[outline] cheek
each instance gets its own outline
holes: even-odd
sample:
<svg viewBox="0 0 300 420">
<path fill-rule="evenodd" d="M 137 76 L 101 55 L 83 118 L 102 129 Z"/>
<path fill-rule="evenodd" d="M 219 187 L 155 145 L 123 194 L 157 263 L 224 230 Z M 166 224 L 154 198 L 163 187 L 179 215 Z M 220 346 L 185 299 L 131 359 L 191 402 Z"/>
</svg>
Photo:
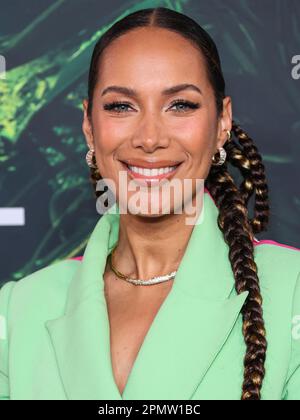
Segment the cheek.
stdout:
<svg viewBox="0 0 300 420">
<path fill-rule="evenodd" d="M 113 154 L 114 151 L 119 147 L 122 142 L 123 131 L 121 125 L 123 124 L 116 124 L 113 120 L 108 118 L 99 117 L 94 120 L 94 138 L 98 149 L 102 156 L 108 157 Z"/>
<path fill-rule="evenodd" d="M 181 142 L 184 146 L 187 152 L 194 158 L 200 159 L 210 155 L 214 143 L 215 131 L 213 125 L 209 123 L 209 119 L 200 117 L 191 120 L 181 126 L 179 131 L 180 133 Z"/>
</svg>

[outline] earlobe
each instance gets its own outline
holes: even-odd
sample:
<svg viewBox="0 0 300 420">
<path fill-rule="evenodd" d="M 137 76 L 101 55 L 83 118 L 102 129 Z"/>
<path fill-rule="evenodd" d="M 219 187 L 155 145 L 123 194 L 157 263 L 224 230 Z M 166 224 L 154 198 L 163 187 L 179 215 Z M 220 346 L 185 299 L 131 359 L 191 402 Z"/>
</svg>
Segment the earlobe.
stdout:
<svg viewBox="0 0 300 420">
<path fill-rule="evenodd" d="M 227 137 L 226 130 L 226 125 L 224 120 L 222 116 L 219 124 L 219 128 L 217 142 L 216 146 L 218 150 L 221 146 L 222 148 L 226 142 L 228 135 Z"/>
</svg>

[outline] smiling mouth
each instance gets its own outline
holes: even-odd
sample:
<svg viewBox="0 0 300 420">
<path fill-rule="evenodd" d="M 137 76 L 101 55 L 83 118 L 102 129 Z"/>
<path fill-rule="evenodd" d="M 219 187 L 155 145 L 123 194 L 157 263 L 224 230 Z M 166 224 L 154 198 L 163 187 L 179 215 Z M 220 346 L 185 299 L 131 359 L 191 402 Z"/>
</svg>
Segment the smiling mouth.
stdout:
<svg viewBox="0 0 300 420">
<path fill-rule="evenodd" d="M 163 179 L 168 179 L 174 176 L 180 166 L 181 166 L 182 162 L 173 166 L 165 166 L 154 168 L 146 168 L 141 166 L 137 166 L 129 165 L 125 162 L 121 162 L 121 163 L 128 173 L 131 178 L 136 180 L 145 182 L 150 183 L 156 183 Z"/>
</svg>

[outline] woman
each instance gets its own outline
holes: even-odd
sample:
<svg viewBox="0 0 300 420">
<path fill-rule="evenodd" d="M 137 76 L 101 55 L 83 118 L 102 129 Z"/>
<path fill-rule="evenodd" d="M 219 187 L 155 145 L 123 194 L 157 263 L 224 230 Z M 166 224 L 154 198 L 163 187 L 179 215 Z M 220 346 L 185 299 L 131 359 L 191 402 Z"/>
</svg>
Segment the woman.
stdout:
<svg viewBox="0 0 300 420">
<path fill-rule="evenodd" d="M 225 85 L 216 46 L 208 34 L 189 17 L 165 8 L 138 10 L 113 25 L 95 45 L 89 73 L 88 99 L 84 101 L 83 131 L 90 150 L 87 155 L 96 197 L 102 197 L 96 185 L 104 178 L 116 186 L 116 204 L 101 217 L 90 237 L 83 257 L 59 262 L 37 271 L 17 282 L 11 280 L 2 287 L 0 297 L 2 321 L 0 394 L 2 399 L 244 399 L 300 399 L 300 255 L 297 249 L 270 241 L 257 241 L 254 235 L 266 229 L 269 217 L 268 190 L 262 159 L 251 139 L 232 119 L 231 97 L 225 95 Z M 187 211 L 175 212 L 184 199 L 176 194 L 167 196 L 149 187 L 159 179 L 163 181 L 205 180 L 201 217 L 197 212 L 196 223 L 186 223 Z M 154 197 L 158 206 L 154 214 L 144 210 L 133 211 L 128 203 L 134 196 L 128 181 L 142 185 L 143 198 Z M 200 193 L 193 181 L 187 200 L 198 208 L 197 199 Z M 229 172 L 230 164 L 239 170 L 244 179 L 238 186 Z M 253 217 L 248 214 L 247 204 L 254 194 Z M 170 199 L 170 212 L 165 212 L 164 199 Z M 119 180 L 119 174 L 127 175 L 125 186 Z"/>
</svg>

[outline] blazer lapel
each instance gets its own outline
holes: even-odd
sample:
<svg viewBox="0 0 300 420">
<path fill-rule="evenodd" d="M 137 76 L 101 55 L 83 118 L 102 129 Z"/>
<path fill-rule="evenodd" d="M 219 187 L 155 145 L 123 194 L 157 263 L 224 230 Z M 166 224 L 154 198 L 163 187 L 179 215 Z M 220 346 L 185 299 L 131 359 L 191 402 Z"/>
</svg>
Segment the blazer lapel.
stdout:
<svg viewBox="0 0 300 420">
<path fill-rule="evenodd" d="M 222 348 L 234 325 L 248 292 L 244 292 L 240 295 L 221 301 L 207 301 L 177 293 L 171 293 L 165 302 L 164 306 L 153 323 L 145 339 L 128 379 L 123 395 L 123 399 L 184 400 L 192 399 L 195 392 L 200 385 L 214 360 Z"/>
<path fill-rule="evenodd" d="M 118 215 L 113 213 L 115 205 L 111 215 L 109 211 L 99 220 L 87 244 L 82 260 L 70 285 L 67 300 L 65 314 L 58 318 L 46 321 L 45 325 L 49 334 L 67 398 L 73 400 L 87 400 L 122 399 L 114 380 L 110 355 L 109 320 L 104 291 L 103 275 L 105 268 L 107 256 L 116 240 L 118 233 Z"/>
<path fill-rule="evenodd" d="M 234 280 L 228 256 L 228 248 L 217 225 L 218 210 L 207 190 L 205 190 L 201 224 L 194 226 L 190 239 L 174 280 L 172 288 L 159 310 L 143 342 L 129 376 L 122 396 L 114 380 L 110 352 L 109 322 L 104 290 L 103 277 L 107 256 L 118 240 L 119 215 L 108 212 L 99 220 L 89 240 L 80 266 L 70 285 L 65 315 L 46 323 L 66 394 L 69 399 L 121 400 L 140 399 L 192 399 L 196 390 L 200 385 L 217 355 L 221 350 L 235 324 L 247 296 L 248 292 L 237 295 L 234 288 Z"/>
</svg>

